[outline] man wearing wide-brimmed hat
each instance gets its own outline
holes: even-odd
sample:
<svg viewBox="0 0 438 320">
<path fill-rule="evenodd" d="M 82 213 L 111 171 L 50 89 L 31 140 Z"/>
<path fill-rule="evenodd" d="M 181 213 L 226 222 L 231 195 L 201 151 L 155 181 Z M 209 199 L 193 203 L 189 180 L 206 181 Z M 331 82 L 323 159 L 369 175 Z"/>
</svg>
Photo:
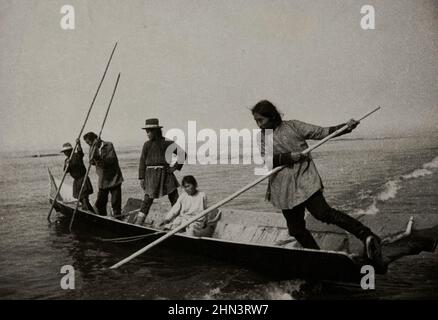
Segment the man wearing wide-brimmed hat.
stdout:
<svg viewBox="0 0 438 320">
<path fill-rule="evenodd" d="M 64 143 L 62 148 L 60 152 L 65 154 L 66 157 L 64 165 L 64 169 L 69 173 L 74 180 L 73 183 L 73 197 L 75 198 L 80 200 L 83 209 L 88 210 L 94 212 L 93 208 L 89 201 L 89 195 L 93 193 L 93 189 L 89 178 L 87 177 L 80 199 L 79 198 L 79 194 L 86 174 L 86 169 L 83 160 L 84 154 L 79 140 L 77 140 L 77 145 L 76 152 L 72 154 L 73 148 L 70 143 Z"/>
<path fill-rule="evenodd" d="M 141 225 L 148 214 L 154 198 L 155 199 L 167 195 L 172 206 L 174 205 L 178 198 L 178 190 L 179 184 L 174 174 L 174 170 L 181 170 L 187 154 L 173 141 L 164 138 L 162 132 L 162 127 L 159 123 L 159 120 L 155 118 L 145 120 L 145 125 L 142 129 L 146 131 L 149 140 L 144 143 L 140 159 L 139 168 L 139 173 L 140 185 L 144 191 L 144 199 L 140 211 L 135 222 Z M 171 159 L 166 159 L 166 150 L 168 154 L 176 154 L 178 157 L 177 161 L 171 166 Z"/>
</svg>

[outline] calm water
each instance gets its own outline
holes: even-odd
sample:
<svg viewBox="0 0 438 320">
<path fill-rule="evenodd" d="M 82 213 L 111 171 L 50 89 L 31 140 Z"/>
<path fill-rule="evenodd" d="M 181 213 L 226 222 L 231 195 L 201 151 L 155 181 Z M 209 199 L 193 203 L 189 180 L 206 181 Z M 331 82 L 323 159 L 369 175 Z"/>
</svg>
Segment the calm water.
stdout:
<svg viewBox="0 0 438 320">
<path fill-rule="evenodd" d="M 69 234 L 61 224 L 47 225 L 46 217 L 49 207 L 47 198 L 49 185 L 47 166 L 57 177 L 61 177 L 62 156 L 34 158 L 24 153 L 3 153 L 0 164 L 0 298 L 5 299 L 205 299 L 292 299 L 292 291 L 297 290 L 302 280 L 273 282 L 247 270 L 205 259 L 165 250 L 159 250 L 132 261 L 127 266 L 116 271 L 108 271 L 104 269 L 125 257 L 138 248 L 99 243 L 82 234 Z M 438 136 L 370 140 L 340 141 L 328 143 L 313 154 L 325 185 L 327 198 L 332 205 L 348 212 L 365 212 L 371 214 L 410 212 L 438 215 Z M 357 299 L 367 298 L 388 299 L 411 298 L 438 298 L 438 255 L 434 253 L 423 253 L 417 256 L 405 257 L 392 264 L 387 275 L 377 277 L 375 291 L 364 291 L 354 286 L 327 285 L 315 298 L 334 298 Z M 178 176 L 193 174 L 197 177 L 201 188 L 207 193 L 211 202 L 218 201 L 254 179 L 251 165 L 220 165 L 200 166 L 186 165 Z M 137 178 L 137 166 L 140 148 L 119 148 L 118 153 L 125 179 L 123 187 L 124 201 L 129 197 L 142 198 Z M 266 184 L 261 184 L 229 204 L 230 207 L 263 211 L 274 211 L 270 204 L 263 201 Z M 64 265 L 74 265 L 76 272 L 76 290 L 65 291 L 60 288 L 60 268 Z M 153 210 L 165 211 L 168 207 L 167 198 L 154 203 Z M 93 170 L 91 176 L 94 186 L 97 179 Z"/>
</svg>

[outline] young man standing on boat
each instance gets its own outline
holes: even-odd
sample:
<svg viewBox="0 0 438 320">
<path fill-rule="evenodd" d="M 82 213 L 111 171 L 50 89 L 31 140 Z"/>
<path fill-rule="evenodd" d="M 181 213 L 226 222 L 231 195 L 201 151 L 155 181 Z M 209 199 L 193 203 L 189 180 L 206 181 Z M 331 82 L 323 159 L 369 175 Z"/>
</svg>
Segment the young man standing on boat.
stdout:
<svg viewBox="0 0 438 320">
<path fill-rule="evenodd" d="M 271 129 L 273 143 L 272 147 L 273 167 L 287 166 L 269 179 L 267 198 L 277 208 L 281 209 L 287 223 L 289 234 L 297 240 L 305 248 L 320 249 L 309 230 L 307 230 L 304 217 L 306 208 L 316 219 L 329 224 L 334 224 L 344 229 L 354 235 L 363 242 L 368 258 L 375 263 L 376 267 L 380 267 L 382 263 L 380 243 L 380 239 L 370 229 L 354 218 L 329 206 L 324 198 L 322 181 L 310 154 L 304 156 L 301 152 L 308 147 L 306 140 L 321 140 L 347 124 L 330 127 L 321 127 L 296 120 L 284 121 L 277 109 L 271 102 L 264 100 L 256 104 L 251 110 L 255 121 L 262 131 L 261 149 L 264 156 L 265 129 Z M 342 134 L 351 132 L 359 123 L 351 119 L 348 123 L 349 129 Z"/>
<path fill-rule="evenodd" d="M 99 189 L 95 205 L 100 215 L 107 215 L 107 209 L 108 197 L 111 192 L 111 202 L 113 214 L 116 217 L 120 217 L 122 200 L 121 187 L 123 180 L 122 174 L 114 147 L 111 142 L 99 140 L 97 135 L 93 132 L 89 132 L 83 136 L 85 141 L 90 147 L 90 163 L 96 167 L 96 172 L 98 176 L 98 185 Z"/>
<path fill-rule="evenodd" d="M 167 195 L 172 206 L 175 204 L 179 196 L 178 191 L 179 184 L 174 174 L 175 170 L 181 170 L 187 154 L 174 142 L 163 137 L 162 128 L 159 124 L 159 120 L 155 118 L 145 120 L 145 127 L 141 129 L 145 130 L 149 140 L 145 142 L 143 146 L 139 163 L 139 175 L 140 185 L 144 192 L 144 197 L 141 208 L 136 220 L 136 224 L 142 224 L 148 214 L 154 199 Z M 166 159 L 166 153 L 169 154 L 169 150 L 178 157 L 177 161 L 170 167 L 170 159 Z"/>
<path fill-rule="evenodd" d="M 73 149 L 72 145 L 68 143 L 63 144 L 61 151 L 66 157 L 64 164 L 64 171 L 68 172 L 74 180 L 73 183 L 73 197 L 77 199 L 81 202 L 83 209 L 93 212 L 95 211 L 89 201 L 89 195 L 93 194 L 93 189 L 89 177 L 87 177 L 85 183 L 80 199 L 79 200 L 79 195 L 86 173 L 86 169 L 83 160 L 84 154 L 79 139 L 77 139 L 77 147 L 76 151 L 72 156 Z"/>
</svg>

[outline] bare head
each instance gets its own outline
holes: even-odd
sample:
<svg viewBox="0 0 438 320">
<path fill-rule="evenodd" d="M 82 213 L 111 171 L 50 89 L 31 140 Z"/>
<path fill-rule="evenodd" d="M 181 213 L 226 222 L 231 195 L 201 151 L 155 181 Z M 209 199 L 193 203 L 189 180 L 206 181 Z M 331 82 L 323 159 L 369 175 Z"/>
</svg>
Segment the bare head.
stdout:
<svg viewBox="0 0 438 320">
<path fill-rule="evenodd" d="M 84 141 L 88 144 L 86 145 L 92 146 L 94 142 L 98 137 L 94 132 L 90 132 L 86 133 L 83 137 Z"/>
<path fill-rule="evenodd" d="M 282 117 L 280 113 L 274 105 L 270 101 L 266 100 L 263 100 L 259 102 L 251 109 L 254 119 L 259 127 L 259 128 L 264 129 L 275 129 L 282 121 Z"/>
<path fill-rule="evenodd" d="M 198 185 L 196 180 L 193 176 L 189 175 L 188 176 L 184 176 L 182 180 L 182 186 L 187 194 L 189 195 L 193 195 L 196 194 Z"/>
</svg>

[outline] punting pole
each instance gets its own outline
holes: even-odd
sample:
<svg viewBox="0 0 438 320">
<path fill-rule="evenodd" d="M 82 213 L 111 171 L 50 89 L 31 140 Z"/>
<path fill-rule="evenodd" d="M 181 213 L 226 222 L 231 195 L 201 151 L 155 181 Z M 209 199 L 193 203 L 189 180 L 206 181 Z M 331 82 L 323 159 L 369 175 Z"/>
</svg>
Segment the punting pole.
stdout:
<svg viewBox="0 0 438 320">
<path fill-rule="evenodd" d="M 117 46 L 117 41 L 114 46 L 104 72 L 89 108 L 84 122 L 77 139 L 80 139 L 94 104 L 108 69 L 114 53 Z M 51 207 L 48 214 L 47 219 L 51 224 L 51 222 L 50 217 L 61 189 L 61 187 L 65 179 L 71 159 L 76 150 L 77 146 L 77 142 L 75 142 L 75 145 L 70 156 L 68 160 L 68 163 L 64 171 L 62 179 L 58 188 Z"/>
<path fill-rule="evenodd" d="M 90 162 L 87 169 L 86 173 L 83 179 L 83 181 L 76 204 L 76 206 L 71 218 L 69 226 L 70 233 L 71 232 L 75 216 L 78 209 L 81 197 L 91 166 L 91 161 L 94 154 L 97 142 L 100 141 L 101 136 L 111 105 L 118 85 L 120 77 L 120 73 L 119 73 L 115 84 L 109 104 L 102 124 L 101 127 L 98 137 L 93 144 L 93 145 L 90 152 Z"/>
<path fill-rule="evenodd" d="M 212 211 L 218 208 L 232 200 L 253 187 L 264 180 L 270 177 L 284 168 L 286 166 L 279 166 L 270 171 L 265 175 L 261 177 L 250 183 L 226 198 L 218 202 L 212 206 L 204 210 L 195 217 L 191 219 L 186 223 L 169 232 L 163 236 L 156 240 L 124 259 L 110 267 L 110 269 L 115 269 L 128 262 L 143 253 L 152 248 L 183 229 L 192 223 L 201 218 Z M 327 141 L 348 129 L 348 125 L 345 125 L 325 138 L 320 141 L 316 144 L 311 146 L 305 150 L 300 153 L 306 154 L 318 147 Z M 380 107 L 378 107 L 358 120 L 359 122 L 380 109 Z"/>
</svg>

